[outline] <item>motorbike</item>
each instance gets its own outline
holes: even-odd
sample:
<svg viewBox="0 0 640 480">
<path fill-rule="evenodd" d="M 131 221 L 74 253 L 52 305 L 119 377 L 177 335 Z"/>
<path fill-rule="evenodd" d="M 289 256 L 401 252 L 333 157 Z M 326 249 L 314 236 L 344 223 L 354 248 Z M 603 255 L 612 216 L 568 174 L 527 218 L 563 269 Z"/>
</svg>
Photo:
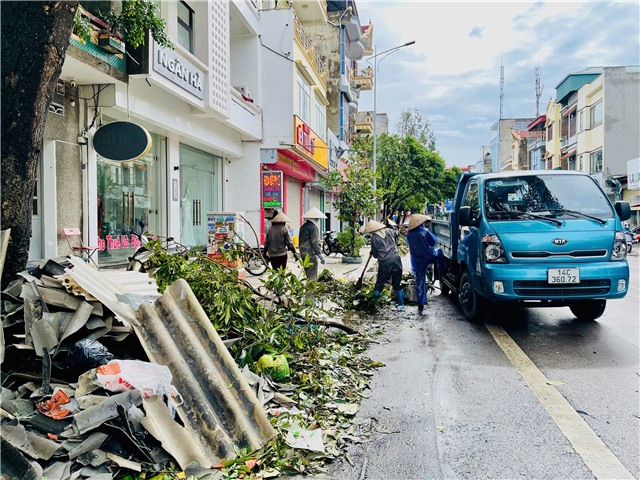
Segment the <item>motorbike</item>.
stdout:
<svg viewBox="0 0 640 480">
<path fill-rule="evenodd" d="M 344 254 L 344 253 L 337 239 L 337 231 L 326 231 L 324 234 L 322 249 L 323 253 L 327 256 L 331 255 L 333 253 L 337 253 Z"/>
</svg>

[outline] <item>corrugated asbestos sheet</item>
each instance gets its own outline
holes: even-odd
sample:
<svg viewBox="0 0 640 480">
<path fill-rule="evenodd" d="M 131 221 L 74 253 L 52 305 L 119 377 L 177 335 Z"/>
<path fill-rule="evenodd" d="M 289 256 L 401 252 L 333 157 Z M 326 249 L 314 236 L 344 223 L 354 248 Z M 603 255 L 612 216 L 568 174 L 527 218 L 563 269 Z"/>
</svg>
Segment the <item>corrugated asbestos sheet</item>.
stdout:
<svg viewBox="0 0 640 480">
<path fill-rule="evenodd" d="M 190 441 L 193 445 L 184 445 L 185 449 L 201 453 L 211 465 L 235 457 L 234 446 L 258 449 L 276 435 L 261 404 L 219 336 L 186 281 L 180 279 L 166 289 L 165 294 L 152 304 L 142 304 L 136 312 L 134 330 L 151 361 L 169 368 L 173 376 L 173 383 L 182 397 L 188 400 L 176 409 L 190 435 Z"/>
<path fill-rule="evenodd" d="M 146 275 L 139 272 L 123 272 L 113 273 L 89 267 L 82 259 L 71 255 L 68 260 L 73 264 L 73 269 L 67 269 L 67 275 L 73 279 L 81 288 L 107 306 L 121 322 L 128 326 L 135 321 L 135 309 L 142 300 L 150 301 L 149 294 L 155 293 L 154 299 L 158 296 L 156 283 Z M 128 283 L 128 288 L 124 287 L 120 282 Z"/>
</svg>

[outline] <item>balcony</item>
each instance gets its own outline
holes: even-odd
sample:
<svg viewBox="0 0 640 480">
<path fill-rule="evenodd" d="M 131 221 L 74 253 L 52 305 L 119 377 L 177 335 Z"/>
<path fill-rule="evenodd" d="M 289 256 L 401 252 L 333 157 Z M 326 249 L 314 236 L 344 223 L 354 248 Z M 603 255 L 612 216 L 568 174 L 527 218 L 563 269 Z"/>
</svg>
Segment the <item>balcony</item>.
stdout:
<svg viewBox="0 0 640 480">
<path fill-rule="evenodd" d="M 89 37 L 85 39 L 78 37 L 75 33 L 71 35 L 70 44 L 80 50 L 89 54 L 97 59 L 96 65 L 103 64 L 103 69 L 107 72 L 117 74 L 113 69 L 117 70 L 123 73 L 127 73 L 125 54 L 124 56 L 125 46 L 122 35 L 118 32 L 111 32 L 112 27 L 102 20 L 80 6 L 79 9 L 80 16 L 87 22 L 89 31 Z M 89 78 L 86 83 L 92 83 Z M 101 83 L 96 80 L 94 83 Z"/>
<path fill-rule="evenodd" d="M 352 87 L 361 91 L 368 91 L 373 89 L 373 70 L 369 65 L 367 68 L 362 70 L 359 74 L 355 73 L 352 74 L 352 81 L 351 83 Z"/>
<path fill-rule="evenodd" d="M 326 64 L 313 46 L 313 41 L 304 30 L 301 22 L 297 15 L 294 12 L 294 38 L 300 47 L 310 64 L 311 64 L 323 87 L 326 91 L 328 73 Z"/>
<path fill-rule="evenodd" d="M 230 103 L 230 116 L 228 120 L 229 125 L 243 135 L 243 139 L 258 140 L 262 137 L 261 124 L 261 112 L 259 108 L 250 101 L 250 99 L 246 99 L 236 88 L 231 88 Z"/>
<path fill-rule="evenodd" d="M 374 130 L 373 121 L 373 115 L 369 112 L 359 112 L 356 116 L 353 125 L 353 133 L 357 135 L 364 135 L 373 134 Z"/>
</svg>

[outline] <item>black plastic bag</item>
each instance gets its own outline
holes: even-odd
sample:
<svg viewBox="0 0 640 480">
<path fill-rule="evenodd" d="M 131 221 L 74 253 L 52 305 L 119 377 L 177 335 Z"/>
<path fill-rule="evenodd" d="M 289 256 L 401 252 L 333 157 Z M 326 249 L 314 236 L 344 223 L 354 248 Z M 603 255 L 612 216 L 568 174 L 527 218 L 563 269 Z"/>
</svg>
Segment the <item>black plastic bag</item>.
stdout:
<svg viewBox="0 0 640 480">
<path fill-rule="evenodd" d="M 86 371 L 99 366 L 104 365 L 114 358 L 114 355 L 109 352 L 106 347 L 97 340 L 89 339 L 84 339 L 75 343 L 69 350 L 68 361 L 71 367 L 81 371 Z"/>
</svg>

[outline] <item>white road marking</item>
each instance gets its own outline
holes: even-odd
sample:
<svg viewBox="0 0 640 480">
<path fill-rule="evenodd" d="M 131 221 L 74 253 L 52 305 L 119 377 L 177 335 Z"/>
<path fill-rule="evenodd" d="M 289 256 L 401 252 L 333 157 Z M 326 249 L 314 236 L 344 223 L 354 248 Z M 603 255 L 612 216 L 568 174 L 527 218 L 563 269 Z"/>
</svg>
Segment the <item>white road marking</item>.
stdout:
<svg viewBox="0 0 640 480">
<path fill-rule="evenodd" d="M 485 325 L 493 337 L 503 351 L 541 403 L 591 471 L 597 479 L 635 479 L 632 475 L 602 441 L 562 395 L 555 386 L 549 385 L 546 377 L 536 366 L 501 326 L 493 325 Z"/>
</svg>

